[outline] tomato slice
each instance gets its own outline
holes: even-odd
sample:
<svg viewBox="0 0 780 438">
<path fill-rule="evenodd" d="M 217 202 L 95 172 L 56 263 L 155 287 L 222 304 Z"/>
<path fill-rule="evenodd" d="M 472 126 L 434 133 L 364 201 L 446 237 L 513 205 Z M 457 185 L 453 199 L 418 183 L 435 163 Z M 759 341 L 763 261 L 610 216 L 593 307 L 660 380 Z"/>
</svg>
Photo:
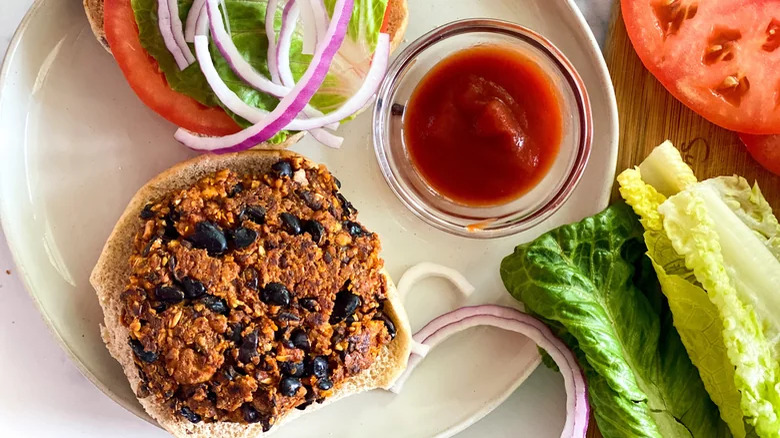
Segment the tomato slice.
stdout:
<svg viewBox="0 0 780 438">
<path fill-rule="evenodd" d="M 169 121 L 190 131 L 210 136 L 224 136 L 240 131 L 240 127 L 223 109 L 204 106 L 189 96 L 174 91 L 169 86 L 155 59 L 147 53 L 141 44 L 137 26 L 130 0 L 104 0 L 104 25 L 108 42 L 115 59 L 131 87 L 142 101 L 153 110 Z"/>
<path fill-rule="evenodd" d="M 741 139 L 754 159 L 760 163 L 763 167 L 780 176 L 780 135 L 760 136 L 745 134 L 740 134 Z"/>
<path fill-rule="evenodd" d="M 727 129 L 754 134 L 780 134 L 780 0 L 621 0 L 622 14 L 633 46 L 646 67 L 677 99 L 710 121 Z"/>
</svg>

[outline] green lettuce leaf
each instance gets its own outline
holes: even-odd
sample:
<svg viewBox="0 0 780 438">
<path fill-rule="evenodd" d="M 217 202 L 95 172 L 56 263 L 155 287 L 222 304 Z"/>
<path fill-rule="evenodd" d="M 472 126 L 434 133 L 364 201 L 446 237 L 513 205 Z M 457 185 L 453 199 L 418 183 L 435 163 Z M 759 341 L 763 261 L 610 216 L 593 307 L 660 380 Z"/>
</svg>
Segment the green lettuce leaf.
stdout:
<svg viewBox="0 0 780 438">
<path fill-rule="evenodd" d="M 639 168 L 627 170 L 618 177 L 621 194 L 642 218 L 648 248 L 664 292 L 669 300 L 677 329 L 712 398 L 720 408 L 721 414 L 735 436 L 780 437 L 780 380 L 780 361 L 778 344 L 780 336 L 780 295 L 779 230 L 778 221 L 757 186 L 752 187 L 741 177 L 721 177 L 698 183 L 676 149 L 668 142 L 655 150 Z"/>
<path fill-rule="evenodd" d="M 706 291 L 710 300 L 717 308 L 724 327 L 723 337 L 730 362 L 735 368 L 736 387 L 742 392 L 741 407 L 747 420 L 761 437 L 780 437 L 780 352 L 778 346 L 780 331 L 780 263 L 756 235 L 729 207 L 709 184 L 696 184 L 668 199 L 659 209 L 664 218 L 664 229 L 671 241 L 676 252 L 685 257 L 686 264 L 693 272 Z"/>
<path fill-rule="evenodd" d="M 356 0 L 348 31 L 348 37 L 333 62 L 323 84 L 309 103 L 321 111 L 327 113 L 339 108 L 361 85 L 369 67 L 387 6 L 387 0 Z M 184 70 L 179 70 L 172 55 L 167 50 L 157 24 L 157 0 L 131 0 L 135 14 L 143 47 L 157 60 L 171 88 L 179 92 L 190 96 L 206 106 L 222 106 L 210 88 L 196 63 Z M 244 58 L 256 69 L 268 76 L 267 51 L 268 41 L 265 30 L 266 0 L 226 0 L 225 4 L 233 41 Z M 243 83 L 231 70 L 227 62 L 212 43 L 211 51 L 216 69 L 229 88 L 248 104 L 271 112 L 278 104 L 278 99 L 257 91 Z M 291 46 L 290 63 L 293 75 L 297 81 L 306 70 L 312 57 L 302 53 L 302 31 L 299 26 L 294 35 Z M 179 0 L 180 14 L 184 20 L 194 0 Z M 286 139 L 290 133 L 280 132 L 270 143 L 277 143 Z M 246 127 L 250 123 L 225 109 L 240 125 Z M 281 7 L 276 16 L 275 28 L 278 32 L 281 26 Z M 326 4 L 332 12 L 335 1 L 327 0 Z"/>
<path fill-rule="evenodd" d="M 684 258 L 675 252 L 671 242 L 663 230 L 662 218 L 657 208 L 667 199 L 642 180 L 639 169 L 628 169 L 618 176 L 621 195 L 640 217 L 645 230 L 644 237 L 654 268 L 673 315 L 674 325 L 713 402 L 718 406 L 721 417 L 727 424 L 732 434 L 738 438 L 748 436 L 740 404 L 741 397 L 735 383 L 735 372 L 729 361 L 722 334 L 723 328 L 717 309 L 697 282 L 693 273 L 686 267 Z"/>
<path fill-rule="evenodd" d="M 671 313 L 657 281 L 643 241 L 643 228 L 630 208 L 624 204 L 616 204 L 595 216 L 550 232 L 528 244 L 518 246 L 513 254 L 504 259 L 501 266 L 501 276 L 509 292 L 524 304 L 527 310 L 544 321 L 572 348 L 585 372 L 589 387 L 589 395 L 600 430 L 605 437 L 730 437 L 727 426 L 720 420 L 717 408 L 710 399 L 673 326 Z"/>
<path fill-rule="evenodd" d="M 169 85 L 175 91 L 188 95 L 204 105 L 212 107 L 219 106 L 219 102 L 211 90 L 197 63 L 190 66 L 183 71 L 179 70 L 174 58 L 166 48 L 163 38 L 159 31 L 157 9 L 157 0 L 130 0 L 138 26 L 141 43 L 148 53 L 158 62 L 160 69 L 165 75 Z M 183 14 L 184 19 L 186 19 L 186 13 L 191 7 L 193 0 L 180 0 L 180 10 Z"/>
<path fill-rule="evenodd" d="M 732 211 L 745 225 L 749 227 L 778 260 L 780 260 L 780 225 L 774 214 L 771 206 L 764 197 L 757 183 L 752 188 L 744 178 L 737 176 L 713 178 L 702 183 L 716 191 L 720 197 Z"/>
</svg>

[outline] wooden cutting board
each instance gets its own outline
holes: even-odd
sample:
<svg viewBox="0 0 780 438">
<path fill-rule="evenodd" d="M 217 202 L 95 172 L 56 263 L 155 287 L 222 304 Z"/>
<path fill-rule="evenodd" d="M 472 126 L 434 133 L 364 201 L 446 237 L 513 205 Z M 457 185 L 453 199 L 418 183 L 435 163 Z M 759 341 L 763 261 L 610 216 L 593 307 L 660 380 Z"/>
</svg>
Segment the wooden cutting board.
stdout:
<svg viewBox="0 0 780 438">
<path fill-rule="evenodd" d="M 619 147 L 617 172 L 639 164 L 653 148 L 667 139 L 671 140 L 680 150 L 685 160 L 693 169 L 699 180 L 716 176 L 737 174 L 747 178 L 749 182 L 757 181 L 766 197 L 773 206 L 776 214 L 780 213 L 780 177 L 765 170 L 752 159 L 735 134 L 712 124 L 696 114 L 674 98 L 644 67 L 633 49 L 620 13 L 619 1 L 615 3 L 610 23 L 609 32 L 604 52 L 616 94 L 619 117 Z M 592 417 L 588 438 L 602 438 Z M 615 197 L 619 197 L 615 188 Z"/>
</svg>

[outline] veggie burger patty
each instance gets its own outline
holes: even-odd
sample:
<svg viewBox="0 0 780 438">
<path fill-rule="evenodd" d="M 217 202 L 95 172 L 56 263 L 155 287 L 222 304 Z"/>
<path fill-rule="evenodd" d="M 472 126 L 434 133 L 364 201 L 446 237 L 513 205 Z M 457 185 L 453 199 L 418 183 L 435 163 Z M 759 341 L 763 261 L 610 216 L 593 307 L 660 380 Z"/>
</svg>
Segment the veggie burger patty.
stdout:
<svg viewBox="0 0 780 438">
<path fill-rule="evenodd" d="M 297 157 L 277 162 L 269 174 L 240 174 L 224 169 L 186 188 L 147 205 L 139 215 L 143 225 L 133 241 L 130 281 L 121 296 L 122 322 L 129 330 L 129 342 L 142 379 L 138 397 L 154 397 L 191 422 L 261 423 L 266 431 L 294 407 L 300 409 L 327 398 L 344 380 L 371 367 L 381 348 L 392 340 L 397 330 L 383 310 L 389 286 L 383 273 L 379 238 L 356 222 L 357 211 L 339 192 L 340 182 L 324 168 Z"/>
</svg>

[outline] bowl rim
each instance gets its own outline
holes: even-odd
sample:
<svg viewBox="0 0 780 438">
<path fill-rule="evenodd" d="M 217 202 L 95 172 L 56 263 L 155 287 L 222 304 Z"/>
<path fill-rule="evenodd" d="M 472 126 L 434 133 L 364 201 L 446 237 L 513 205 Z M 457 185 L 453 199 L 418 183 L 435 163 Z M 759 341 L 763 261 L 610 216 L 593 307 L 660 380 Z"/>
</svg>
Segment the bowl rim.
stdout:
<svg viewBox="0 0 780 438">
<path fill-rule="evenodd" d="M 395 195 L 413 214 L 435 228 L 458 236 L 477 239 L 486 239 L 504 237 L 529 230 L 554 214 L 569 198 L 581 180 L 591 155 L 593 139 L 593 119 L 590 98 L 583 80 L 569 59 L 548 39 L 536 31 L 516 23 L 498 19 L 472 18 L 454 21 L 434 29 L 425 34 L 407 46 L 390 65 L 377 93 L 373 114 L 373 139 L 375 154 L 384 179 Z M 541 206 L 521 217 L 495 227 L 491 226 L 518 213 L 509 213 L 500 217 L 477 219 L 475 223 L 465 226 L 454 223 L 444 217 L 440 210 L 414 196 L 399 183 L 388 156 L 391 146 L 385 141 L 388 121 L 392 111 L 392 105 L 389 99 L 396 91 L 399 79 L 407 69 L 412 67 L 419 56 L 434 45 L 449 38 L 470 33 L 493 33 L 514 38 L 523 42 L 547 56 L 561 73 L 573 93 L 579 125 L 579 137 L 574 164 L 564 177 L 563 183 L 552 196 L 548 197 Z M 446 214 L 451 217 L 459 217 L 463 219 L 475 219 L 451 214 Z M 426 208 L 420 208 L 418 202 L 422 203 Z"/>
</svg>

